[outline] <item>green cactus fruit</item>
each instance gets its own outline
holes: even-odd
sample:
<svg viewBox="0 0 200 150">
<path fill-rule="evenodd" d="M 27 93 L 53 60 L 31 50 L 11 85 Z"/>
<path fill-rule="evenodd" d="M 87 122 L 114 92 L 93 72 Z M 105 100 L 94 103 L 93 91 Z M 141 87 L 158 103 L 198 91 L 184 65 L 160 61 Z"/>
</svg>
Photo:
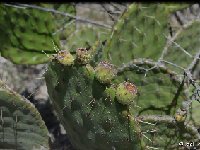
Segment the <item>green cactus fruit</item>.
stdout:
<svg viewBox="0 0 200 150">
<path fill-rule="evenodd" d="M 124 83 L 120 83 L 117 88 L 116 93 L 116 95 L 118 102 L 124 105 L 130 105 L 134 100 L 134 99 L 137 95 L 137 88 L 133 83 L 127 82 L 122 82 Z"/>
<path fill-rule="evenodd" d="M 74 64 L 74 58 L 72 54 L 71 56 L 71 53 L 66 50 L 62 50 L 58 52 L 59 53 L 55 55 L 55 59 L 60 63 L 66 66 L 70 66 Z"/>
<path fill-rule="evenodd" d="M 90 62 L 88 61 L 90 61 L 92 56 L 91 55 L 91 51 L 86 48 L 78 48 L 76 51 L 76 59 L 79 64 L 86 64 Z"/>
<path fill-rule="evenodd" d="M 110 63 L 105 61 L 101 61 L 97 66 L 95 69 L 95 74 L 98 81 L 102 83 L 110 83 L 112 80 L 116 75 L 117 71 L 115 67 L 115 66 Z"/>
<path fill-rule="evenodd" d="M 48 131 L 43 120 L 42 119 L 39 113 L 32 103 L 31 103 L 26 99 L 13 91 L 9 88 L 1 81 L 0 82 L 0 149 L 12 149 L 25 150 L 30 149 L 28 150 L 39 149 L 49 149 L 49 145 L 48 140 L 49 140 Z"/>
</svg>

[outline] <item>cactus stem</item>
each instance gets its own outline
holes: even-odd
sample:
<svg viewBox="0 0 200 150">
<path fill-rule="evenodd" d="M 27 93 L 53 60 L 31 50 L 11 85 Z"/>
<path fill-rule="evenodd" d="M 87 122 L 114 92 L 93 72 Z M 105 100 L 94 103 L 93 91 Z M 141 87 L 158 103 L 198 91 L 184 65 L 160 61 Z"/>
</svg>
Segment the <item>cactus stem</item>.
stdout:
<svg viewBox="0 0 200 150">
<path fill-rule="evenodd" d="M 124 64 L 120 67 L 117 70 L 117 74 L 119 75 L 123 73 L 125 71 L 126 71 L 136 68 L 143 71 L 147 72 L 151 70 L 159 69 L 164 73 L 170 74 L 170 75 L 174 76 L 178 76 L 176 72 L 170 70 L 164 66 L 155 62 L 151 59 L 147 59 L 143 58 L 141 59 L 135 59 L 128 63 Z M 137 65 L 148 65 L 150 68 L 147 69 L 147 68 L 140 67 Z"/>
</svg>

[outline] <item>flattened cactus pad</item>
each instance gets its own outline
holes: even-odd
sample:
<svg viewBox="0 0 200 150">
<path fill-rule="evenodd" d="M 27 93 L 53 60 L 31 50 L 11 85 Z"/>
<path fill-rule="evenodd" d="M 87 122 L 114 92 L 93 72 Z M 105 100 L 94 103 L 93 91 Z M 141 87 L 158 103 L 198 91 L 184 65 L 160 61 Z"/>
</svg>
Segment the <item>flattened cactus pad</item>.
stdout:
<svg viewBox="0 0 200 150">
<path fill-rule="evenodd" d="M 132 101 L 133 103 L 134 99 L 137 95 L 137 88 L 133 83 L 127 82 L 122 82 L 124 83 L 120 83 L 118 87 L 117 86 L 116 95 L 118 102 L 124 105 L 130 105 Z"/>
<path fill-rule="evenodd" d="M 32 103 L 31 103 L 26 99 L 13 91 L 9 88 L 1 81 L 0 82 L 0 149 L 10 149 L 24 150 L 49 149 L 48 140 L 49 139 L 48 135 L 48 131 L 43 120 L 42 119 L 39 113 Z"/>
<path fill-rule="evenodd" d="M 98 81 L 102 83 L 110 83 L 115 76 L 117 72 L 115 66 L 109 63 L 110 62 L 103 61 L 99 63 L 95 69 L 95 74 Z"/>
<path fill-rule="evenodd" d="M 11 7 L 3 5 L 1 5 L 0 8 L 2 12 L 0 15 L 1 20 L 0 25 L 0 39 L 4 39 L 0 41 L 1 55 L 6 58 L 17 64 L 37 64 L 44 63 L 50 61 L 48 57 L 41 51 L 43 51 L 48 54 L 54 54 L 54 48 L 53 41 L 59 48 L 58 36 L 51 34 L 55 32 L 55 25 L 53 17 L 51 13 L 42 11 L 35 9 L 20 9 L 15 7 Z"/>
</svg>

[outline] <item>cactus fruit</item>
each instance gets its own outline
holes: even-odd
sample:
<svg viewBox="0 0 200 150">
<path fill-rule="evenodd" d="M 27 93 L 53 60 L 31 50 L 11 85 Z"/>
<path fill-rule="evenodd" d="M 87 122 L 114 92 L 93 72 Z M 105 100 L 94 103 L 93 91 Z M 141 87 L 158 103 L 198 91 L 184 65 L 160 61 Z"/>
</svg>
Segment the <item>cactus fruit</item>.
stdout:
<svg viewBox="0 0 200 150">
<path fill-rule="evenodd" d="M 31 149 L 29 150 L 38 149 L 47 149 L 49 148 L 48 141 L 48 131 L 45 125 L 45 124 L 36 108 L 26 99 L 13 91 L 9 88 L 1 81 L 0 82 L 0 149 L 15 149 L 24 150 Z"/>
<path fill-rule="evenodd" d="M 97 66 L 95 69 L 95 74 L 98 81 L 102 83 L 110 83 L 115 76 L 117 72 L 117 71 L 114 65 L 110 64 L 110 63 L 105 61 L 101 61 Z"/>
<path fill-rule="evenodd" d="M 91 51 L 86 48 L 78 48 L 76 51 L 76 58 L 77 62 L 81 64 L 85 64 L 89 63 L 89 62 L 91 59 Z"/>
<path fill-rule="evenodd" d="M 134 99 L 137 95 L 137 87 L 133 84 L 129 82 L 122 82 L 124 83 L 120 83 L 117 88 L 116 93 L 116 95 L 118 102 L 124 105 L 130 105 L 134 100 Z"/>
<path fill-rule="evenodd" d="M 71 53 L 66 50 L 62 50 L 60 51 L 56 54 L 53 55 L 56 60 L 60 63 L 66 66 L 70 66 L 74 64 L 74 58 L 72 54 L 71 56 Z"/>
</svg>

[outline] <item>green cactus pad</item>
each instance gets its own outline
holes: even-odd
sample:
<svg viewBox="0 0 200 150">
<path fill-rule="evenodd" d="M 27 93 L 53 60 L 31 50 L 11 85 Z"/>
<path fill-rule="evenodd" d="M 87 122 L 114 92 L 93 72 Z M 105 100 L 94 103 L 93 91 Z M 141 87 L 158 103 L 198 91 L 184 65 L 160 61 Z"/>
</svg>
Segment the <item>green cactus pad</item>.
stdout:
<svg viewBox="0 0 200 150">
<path fill-rule="evenodd" d="M 54 28 L 58 29 L 54 32 L 54 34 L 58 34 L 59 35 L 59 39 L 62 40 L 66 40 L 68 37 L 69 36 L 75 31 L 76 27 L 76 20 L 74 18 L 68 17 L 58 14 L 53 14 L 54 16 L 55 22 L 54 20 L 55 24 L 56 27 Z M 46 5 L 48 5 L 48 8 L 51 7 L 56 10 L 61 12 L 76 16 L 76 5 L 71 3 L 58 4 L 58 3 L 56 4 L 42 4 L 45 5 L 47 7 Z"/>
<path fill-rule="evenodd" d="M 169 16 L 175 11 L 185 7 L 188 5 L 180 4 L 142 4 L 137 3 L 129 5 L 127 10 L 122 16 L 119 20 L 114 27 L 110 38 L 106 46 L 104 55 L 105 59 L 110 59 L 108 60 L 117 65 L 122 63 L 126 63 L 135 58 L 139 58 L 141 57 L 146 58 L 150 58 L 156 60 L 160 57 L 167 40 L 166 39 L 169 33 L 168 25 L 169 21 Z"/>
<path fill-rule="evenodd" d="M 0 148 L 3 149 L 15 149 L 24 150 L 31 149 L 29 150 L 38 149 L 47 149 L 49 148 L 48 141 L 49 137 L 48 136 L 48 131 L 39 113 L 35 107 L 27 100 L 8 88 L 5 84 L 0 81 Z"/>
<path fill-rule="evenodd" d="M 95 46 L 95 42 L 100 41 L 102 42 L 103 41 L 106 39 L 110 32 L 110 31 L 105 29 L 99 28 L 86 27 L 82 27 L 69 36 L 66 42 L 66 48 L 70 50 L 71 52 L 75 52 L 77 48 L 82 48 L 80 47 L 87 48 L 93 47 L 94 44 Z"/>
<path fill-rule="evenodd" d="M 127 149 L 131 147 L 135 149 L 139 149 L 140 145 L 137 136 L 133 134 L 130 134 L 134 129 L 130 131 L 127 119 L 122 115 L 122 111 L 128 108 L 122 105 L 117 102 L 114 96 L 110 96 L 104 93 L 110 93 L 104 84 L 102 84 L 95 79 L 94 73 L 90 67 L 80 66 L 75 65 L 70 67 L 64 67 L 60 64 L 54 63 L 52 61 L 46 74 L 46 81 L 48 88 L 48 92 L 53 103 L 66 129 L 68 134 L 70 135 L 70 139 L 75 148 L 84 150 L 103 149 L 110 149 L 114 148 L 119 149 Z M 112 104 L 108 104 L 108 102 L 112 101 Z"/>
<path fill-rule="evenodd" d="M 175 73 L 168 70 L 162 69 L 158 67 L 150 70 L 146 72 L 144 69 L 149 69 L 153 66 L 149 66 L 149 64 L 142 64 L 142 61 L 141 63 L 131 67 L 124 68 L 124 70 L 119 72 L 118 75 L 115 80 L 115 83 L 118 84 L 126 80 L 133 83 L 137 88 L 138 92 L 138 96 L 134 100 L 137 101 L 137 105 L 141 107 L 137 110 L 140 115 L 152 114 L 153 115 L 157 114 L 174 115 L 176 108 L 179 108 L 181 101 L 186 100 L 187 98 L 185 94 L 183 92 L 184 88 L 180 83 Z M 179 91 L 177 94 L 177 90 Z"/>
<path fill-rule="evenodd" d="M 184 92 L 184 87 L 181 83 L 177 77 L 175 73 L 165 69 L 157 68 L 152 69 L 147 72 L 143 69 L 149 69 L 153 67 L 146 64 L 135 65 L 135 66 L 124 68 L 124 71 L 120 72 L 117 77 L 114 83 L 118 84 L 128 79 L 130 83 L 133 82 L 137 86 L 138 92 L 138 96 L 134 99 L 134 103 L 131 105 L 129 107 L 130 114 L 134 114 L 139 116 L 143 116 L 154 115 L 161 116 L 165 115 L 174 116 L 178 108 L 180 108 L 181 104 L 184 100 L 187 100 L 187 96 Z M 146 145 L 158 148 L 163 150 L 168 149 L 172 149 L 171 146 L 177 146 L 177 141 L 183 141 L 187 142 L 188 139 L 184 137 L 187 134 L 189 134 L 189 140 L 193 139 L 193 135 L 188 131 L 183 130 L 183 133 L 178 132 L 179 128 L 182 128 L 177 125 L 173 125 L 169 123 L 165 122 L 158 122 L 160 121 L 154 122 L 149 121 L 147 122 L 140 122 L 141 128 L 143 132 L 152 130 L 156 130 L 155 134 L 149 133 L 145 134 L 152 142 L 145 138 L 143 140 Z"/>
<path fill-rule="evenodd" d="M 9 59 L 13 62 L 19 64 L 35 64 L 44 63 L 50 60 L 45 53 L 50 54 L 55 53 L 53 41 L 54 41 L 55 45 L 59 46 L 58 41 L 58 36 L 53 36 L 52 34 L 55 29 L 53 19 L 50 13 L 35 9 L 22 9 L 13 7 L 5 6 L 1 6 L 2 12 L 1 16 L 3 20 L 0 24 L 1 35 L 1 39 L 4 39 L 4 41 L 1 41 L 1 55 Z"/>
<path fill-rule="evenodd" d="M 178 35 L 174 42 L 168 49 L 168 50 L 163 59 L 180 67 L 187 69 L 194 59 L 195 55 L 199 52 L 200 38 L 200 23 L 196 21 L 186 27 L 187 28 L 182 29 L 181 33 Z M 174 70 L 179 73 L 183 73 L 184 71 L 184 70 L 167 63 L 165 63 L 167 67 L 171 69 L 172 70 Z"/>
</svg>

